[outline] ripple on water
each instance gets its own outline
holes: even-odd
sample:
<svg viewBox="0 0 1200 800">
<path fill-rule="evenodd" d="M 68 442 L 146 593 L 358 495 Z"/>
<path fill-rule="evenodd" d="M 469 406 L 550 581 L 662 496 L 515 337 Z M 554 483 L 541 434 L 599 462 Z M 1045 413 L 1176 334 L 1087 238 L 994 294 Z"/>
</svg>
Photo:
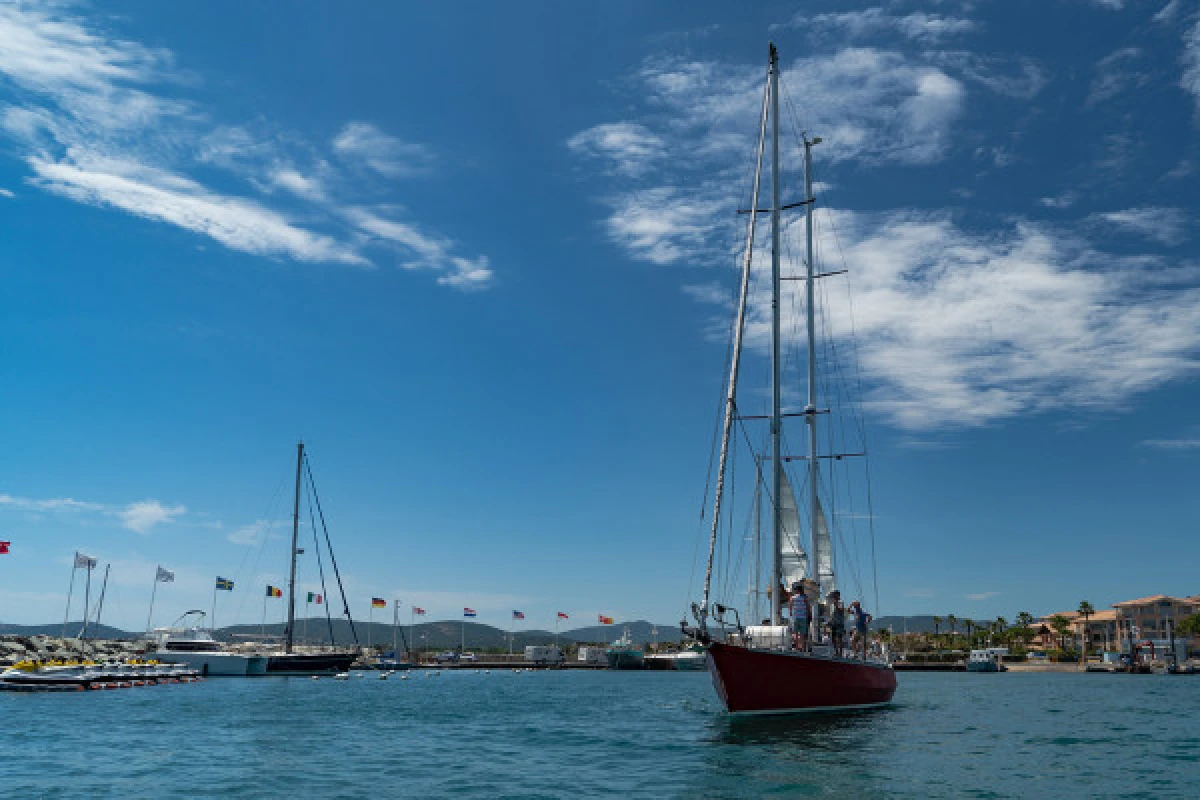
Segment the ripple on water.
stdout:
<svg viewBox="0 0 1200 800">
<path fill-rule="evenodd" d="M 746 797 L 750 796 L 971 797 L 1143 795 L 1190 796 L 1199 778 L 1200 742 L 1192 728 L 1200 710 L 1200 683 L 1178 678 L 1103 681 L 1074 674 L 989 676 L 905 674 L 893 708 L 854 714 L 740 719 L 721 714 L 706 674 L 588 672 L 480 675 L 450 672 L 435 681 L 316 681 L 288 679 L 233 680 L 76 696 L 0 695 L 0 716 L 5 722 L 5 787 L 10 796 L 65 797 L 151 794 L 155 797 L 361 797 L 367 795 L 485 797 Z"/>
</svg>

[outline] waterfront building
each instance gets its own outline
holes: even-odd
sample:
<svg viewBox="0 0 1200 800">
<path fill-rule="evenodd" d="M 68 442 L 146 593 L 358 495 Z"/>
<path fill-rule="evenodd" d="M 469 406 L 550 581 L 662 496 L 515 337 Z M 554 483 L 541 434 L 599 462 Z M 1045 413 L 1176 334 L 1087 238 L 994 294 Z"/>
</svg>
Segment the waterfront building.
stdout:
<svg viewBox="0 0 1200 800">
<path fill-rule="evenodd" d="M 1161 594 L 1112 604 L 1116 612 L 1117 649 L 1123 652 L 1129 649 L 1131 637 L 1135 642 L 1149 641 L 1152 645 L 1156 656 L 1167 651 L 1176 625 L 1184 618 L 1200 611 L 1200 596 L 1177 598 Z M 1200 638 L 1194 637 L 1186 641 L 1176 631 L 1175 637 L 1179 650 L 1194 651 L 1200 650 Z"/>
<path fill-rule="evenodd" d="M 1116 650 L 1119 639 L 1117 633 L 1117 624 L 1118 613 L 1116 609 L 1097 610 L 1085 620 L 1082 616 L 1077 615 L 1071 621 L 1073 633 L 1076 640 L 1083 640 L 1088 653 L 1099 651 L 1103 652 Z"/>
</svg>

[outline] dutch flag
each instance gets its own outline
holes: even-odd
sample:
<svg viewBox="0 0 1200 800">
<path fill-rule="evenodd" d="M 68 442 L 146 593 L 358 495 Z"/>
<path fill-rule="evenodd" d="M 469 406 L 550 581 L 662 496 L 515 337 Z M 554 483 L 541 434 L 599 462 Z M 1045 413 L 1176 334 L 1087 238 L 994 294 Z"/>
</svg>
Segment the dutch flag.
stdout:
<svg viewBox="0 0 1200 800">
<path fill-rule="evenodd" d="M 475 610 L 470 608 L 464 607 L 464 617 L 476 617 L 477 615 Z"/>
</svg>

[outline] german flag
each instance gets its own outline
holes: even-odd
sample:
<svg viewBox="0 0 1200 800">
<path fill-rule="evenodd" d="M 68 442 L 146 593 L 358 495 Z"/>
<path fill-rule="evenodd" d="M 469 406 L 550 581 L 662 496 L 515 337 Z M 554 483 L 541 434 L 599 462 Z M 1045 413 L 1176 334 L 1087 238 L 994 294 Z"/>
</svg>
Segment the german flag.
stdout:
<svg viewBox="0 0 1200 800">
<path fill-rule="evenodd" d="M 386 608 L 388 604 L 385 599 L 379 598 L 372 598 L 371 604 L 373 608 Z"/>
</svg>

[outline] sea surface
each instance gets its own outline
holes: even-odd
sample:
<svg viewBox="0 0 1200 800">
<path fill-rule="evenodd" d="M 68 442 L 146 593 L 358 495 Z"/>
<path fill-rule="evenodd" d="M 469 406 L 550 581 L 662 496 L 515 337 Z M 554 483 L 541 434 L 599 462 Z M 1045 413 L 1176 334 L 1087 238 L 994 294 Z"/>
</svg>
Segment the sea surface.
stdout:
<svg viewBox="0 0 1200 800">
<path fill-rule="evenodd" d="M 706 673 L 448 671 L 383 681 L 370 672 L 343 682 L 302 678 L 212 679 L 202 683 L 71 694 L 0 694 L 0 789 L 4 797 L 282 797 L 299 798 L 428 797 L 487 798 L 690 797 L 1200 797 L 1200 676 L 1143 676 L 1088 674 L 902 674 L 894 707 L 869 712 L 808 717 L 731 719 L 721 711 Z"/>
</svg>

